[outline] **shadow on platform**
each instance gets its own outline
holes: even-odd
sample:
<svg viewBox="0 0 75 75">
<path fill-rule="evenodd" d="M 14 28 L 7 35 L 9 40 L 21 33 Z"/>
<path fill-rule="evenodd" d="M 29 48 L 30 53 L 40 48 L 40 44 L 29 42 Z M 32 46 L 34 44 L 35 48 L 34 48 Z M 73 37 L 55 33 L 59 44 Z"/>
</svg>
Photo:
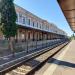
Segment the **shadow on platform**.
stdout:
<svg viewBox="0 0 75 75">
<path fill-rule="evenodd" d="M 51 58 L 51 60 L 47 62 L 49 63 L 58 64 L 56 65 L 64 66 L 68 67 L 75 68 L 75 63 L 73 63 L 65 61 L 58 60 L 54 58 Z"/>
</svg>

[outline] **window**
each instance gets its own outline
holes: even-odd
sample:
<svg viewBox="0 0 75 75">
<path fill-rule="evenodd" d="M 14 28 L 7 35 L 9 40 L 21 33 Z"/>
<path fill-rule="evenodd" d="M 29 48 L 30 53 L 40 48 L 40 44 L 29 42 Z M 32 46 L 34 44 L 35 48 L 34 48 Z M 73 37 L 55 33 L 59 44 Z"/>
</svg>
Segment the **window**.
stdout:
<svg viewBox="0 0 75 75">
<path fill-rule="evenodd" d="M 28 19 L 28 23 L 30 26 L 30 19 Z"/>
<path fill-rule="evenodd" d="M 19 12 L 19 17 L 22 18 L 22 14 L 20 13 Z"/>
<path fill-rule="evenodd" d="M 23 24 L 25 24 L 25 17 L 23 17 Z"/>
<path fill-rule="evenodd" d="M 34 28 L 34 24 L 35 24 L 33 21 L 33 26 Z"/>
<path fill-rule="evenodd" d="M 30 25 L 30 19 L 27 19 L 27 24 Z"/>
<path fill-rule="evenodd" d="M 38 21 L 37 23 L 37 29 L 38 27 Z"/>
<path fill-rule="evenodd" d="M 40 30 L 41 28 L 41 23 L 40 25 Z"/>
<path fill-rule="evenodd" d="M 19 22 L 22 23 L 22 15 L 23 14 L 19 13 Z"/>
<path fill-rule="evenodd" d="M 42 26 L 40 23 L 40 28 L 41 30 Z"/>
</svg>

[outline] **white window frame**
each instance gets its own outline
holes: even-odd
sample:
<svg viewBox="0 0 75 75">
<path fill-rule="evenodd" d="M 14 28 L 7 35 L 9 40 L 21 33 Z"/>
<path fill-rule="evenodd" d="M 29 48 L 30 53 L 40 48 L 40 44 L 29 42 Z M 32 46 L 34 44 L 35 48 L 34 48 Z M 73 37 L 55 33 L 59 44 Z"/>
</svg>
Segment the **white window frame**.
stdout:
<svg viewBox="0 0 75 75">
<path fill-rule="evenodd" d="M 19 12 L 19 23 L 23 24 L 22 23 L 22 15 L 23 17 L 22 13 Z M 20 15 L 21 15 L 21 16 L 20 17 Z"/>
<path fill-rule="evenodd" d="M 31 26 L 31 18 L 28 18 L 27 16 L 26 21 L 27 26 Z M 30 24 L 28 24 L 28 20 L 30 19 Z"/>
<path fill-rule="evenodd" d="M 22 23 L 25 24 L 26 24 L 26 16 L 23 15 L 22 18 Z M 24 22 L 24 20 L 25 20 L 25 21 Z"/>
</svg>

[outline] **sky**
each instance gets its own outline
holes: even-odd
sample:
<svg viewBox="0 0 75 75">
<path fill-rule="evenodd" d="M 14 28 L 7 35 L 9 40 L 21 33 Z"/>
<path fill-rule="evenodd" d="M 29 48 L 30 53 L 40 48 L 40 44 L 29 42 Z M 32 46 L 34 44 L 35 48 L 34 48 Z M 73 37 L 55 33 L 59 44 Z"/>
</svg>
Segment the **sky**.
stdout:
<svg viewBox="0 0 75 75">
<path fill-rule="evenodd" d="M 39 17 L 50 22 L 50 23 L 54 23 L 57 27 L 65 31 L 68 35 L 69 36 L 71 36 L 73 34 L 72 30 L 71 30 L 69 25 L 66 20 L 62 12 L 60 7 L 59 6 L 57 2 L 57 0 L 14 0 L 14 3 L 20 6 L 34 14 Z"/>
</svg>

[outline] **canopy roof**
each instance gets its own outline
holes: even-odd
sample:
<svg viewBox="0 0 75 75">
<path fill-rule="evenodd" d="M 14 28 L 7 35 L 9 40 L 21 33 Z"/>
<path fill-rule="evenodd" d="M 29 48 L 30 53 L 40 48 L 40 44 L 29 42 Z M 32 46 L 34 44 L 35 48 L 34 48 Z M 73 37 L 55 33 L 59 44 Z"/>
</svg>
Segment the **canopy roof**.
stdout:
<svg viewBox="0 0 75 75">
<path fill-rule="evenodd" d="M 75 32 L 75 0 L 57 0 L 59 4 L 60 8 L 61 6 L 62 11 L 64 14 L 64 15 L 66 18 L 72 30 Z"/>
</svg>

